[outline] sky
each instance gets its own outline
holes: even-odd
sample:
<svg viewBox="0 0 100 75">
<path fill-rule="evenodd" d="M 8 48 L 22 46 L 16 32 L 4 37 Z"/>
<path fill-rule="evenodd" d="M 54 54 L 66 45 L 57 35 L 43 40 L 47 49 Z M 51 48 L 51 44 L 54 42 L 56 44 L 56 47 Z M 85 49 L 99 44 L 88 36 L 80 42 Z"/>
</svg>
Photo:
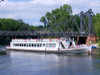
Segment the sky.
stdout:
<svg viewBox="0 0 100 75">
<path fill-rule="evenodd" d="M 40 18 L 43 16 L 45 16 L 46 12 L 50 11 L 48 12 L 50 12 L 55 9 L 57 8 L 61 8 L 59 7 L 62 6 L 65 4 L 71 5 L 73 12 L 73 14 L 77 14 L 81 12 L 79 11 L 83 11 L 85 12 L 89 10 L 90 9 L 92 9 L 95 14 L 98 13 L 100 13 L 100 0 L 5 0 L 4 2 L 0 2 L 0 18 L 12 18 L 18 20 L 16 19 L 21 19 L 26 23 L 31 24 L 29 25 L 39 26 L 37 25 L 42 25 L 44 24 L 40 22 Z"/>
</svg>

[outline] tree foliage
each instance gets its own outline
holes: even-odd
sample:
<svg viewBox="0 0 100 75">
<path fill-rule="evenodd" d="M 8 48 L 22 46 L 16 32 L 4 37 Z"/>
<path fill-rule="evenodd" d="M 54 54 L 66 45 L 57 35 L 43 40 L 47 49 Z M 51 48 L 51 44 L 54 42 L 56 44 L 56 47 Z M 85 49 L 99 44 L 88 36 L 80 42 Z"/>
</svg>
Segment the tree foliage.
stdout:
<svg viewBox="0 0 100 75">
<path fill-rule="evenodd" d="M 12 19 L 8 18 L 10 19 L 2 18 L 0 18 L 0 30 L 5 31 L 31 31 L 29 30 L 33 31 L 39 28 L 42 28 L 44 26 L 36 26 L 30 25 L 22 21 L 24 20 L 20 19 L 16 20 Z M 12 38 L 16 38 L 13 36 L 10 37 L 0 36 L 0 45 L 10 44 L 9 43 Z M 25 38 L 23 35 L 22 38 L 24 37 Z M 20 36 L 20 38 L 21 38 L 21 37 Z"/>
<path fill-rule="evenodd" d="M 23 22 L 23 20 L 21 19 L 16 20 L 12 19 L 8 18 L 10 19 L 2 18 L 0 18 L 0 30 L 9 31 L 20 31 L 33 30 L 40 28 L 40 26 L 36 26 L 36 27 L 32 25 L 26 24 L 28 23 Z"/>
<path fill-rule="evenodd" d="M 97 36 L 100 37 L 100 13 L 97 13 L 95 17 L 94 16 L 94 21 L 95 27 L 94 25 L 95 31 Z"/>
<path fill-rule="evenodd" d="M 64 4 L 66 5 L 61 6 L 61 7 L 51 11 L 52 12 L 47 12 L 44 17 L 43 15 L 40 20 L 40 22 L 44 23 L 45 26 L 49 26 L 57 24 L 64 21 L 69 18 L 70 18 L 70 17 L 72 13 L 72 9 L 70 5 Z"/>
</svg>

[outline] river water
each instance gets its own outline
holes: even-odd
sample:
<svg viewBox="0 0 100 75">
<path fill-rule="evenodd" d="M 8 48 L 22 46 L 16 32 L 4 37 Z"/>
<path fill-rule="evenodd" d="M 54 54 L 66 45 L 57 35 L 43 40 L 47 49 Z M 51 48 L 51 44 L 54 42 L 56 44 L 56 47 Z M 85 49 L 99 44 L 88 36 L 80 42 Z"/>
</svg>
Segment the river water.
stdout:
<svg viewBox="0 0 100 75">
<path fill-rule="evenodd" d="M 12 51 L 8 53 L 10 54 L 4 55 L 0 55 L 0 75 L 100 75 L 100 53 L 99 55 L 100 49 L 95 49 L 97 50 L 93 50 L 94 53 L 90 55 L 74 55 L 58 54 L 42 53 L 27 52 L 19 51 Z"/>
</svg>

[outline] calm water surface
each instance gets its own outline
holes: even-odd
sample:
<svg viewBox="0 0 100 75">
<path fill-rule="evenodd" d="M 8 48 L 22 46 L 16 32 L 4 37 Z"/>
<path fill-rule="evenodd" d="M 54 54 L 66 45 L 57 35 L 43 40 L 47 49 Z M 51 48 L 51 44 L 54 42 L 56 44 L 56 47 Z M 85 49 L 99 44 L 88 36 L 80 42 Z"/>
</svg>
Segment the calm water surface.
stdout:
<svg viewBox="0 0 100 75">
<path fill-rule="evenodd" d="M 42 53 L 26 52 L 12 51 L 11 50 L 10 54 L 6 55 L 0 55 L 0 75 L 100 75 L 100 53 L 99 55 L 100 49 L 97 50 L 94 50 L 94 54 L 90 55 L 72 55 L 58 54 L 60 55 L 56 54 L 52 54 Z"/>
</svg>

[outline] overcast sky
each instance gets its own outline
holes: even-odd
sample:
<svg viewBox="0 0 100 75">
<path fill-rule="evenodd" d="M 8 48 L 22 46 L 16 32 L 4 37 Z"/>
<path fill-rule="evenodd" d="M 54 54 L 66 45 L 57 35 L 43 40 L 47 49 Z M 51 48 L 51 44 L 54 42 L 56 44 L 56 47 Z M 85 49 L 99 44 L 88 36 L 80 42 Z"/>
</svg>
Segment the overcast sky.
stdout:
<svg viewBox="0 0 100 75">
<path fill-rule="evenodd" d="M 42 24 L 40 21 L 40 18 L 45 15 L 46 12 L 49 11 L 53 10 L 54 9 L 59 8 L 59 7 L 64 5 L 65 4 L 71 5 L 73 12 L 73 14 L 77 14 L 81 11 L 85 11 L 84 12 L 88 10 L 88 9 L 92 9 L 94 13 L 100 13 L 100 0 L 5 0 L 5 1 L 0 3 L 0 18 L 10 18 L 17 19 L 21 19 L 25 22 L 31 24 L 29 25 L 34 25 L 36 26 Z"/>
</svg>

